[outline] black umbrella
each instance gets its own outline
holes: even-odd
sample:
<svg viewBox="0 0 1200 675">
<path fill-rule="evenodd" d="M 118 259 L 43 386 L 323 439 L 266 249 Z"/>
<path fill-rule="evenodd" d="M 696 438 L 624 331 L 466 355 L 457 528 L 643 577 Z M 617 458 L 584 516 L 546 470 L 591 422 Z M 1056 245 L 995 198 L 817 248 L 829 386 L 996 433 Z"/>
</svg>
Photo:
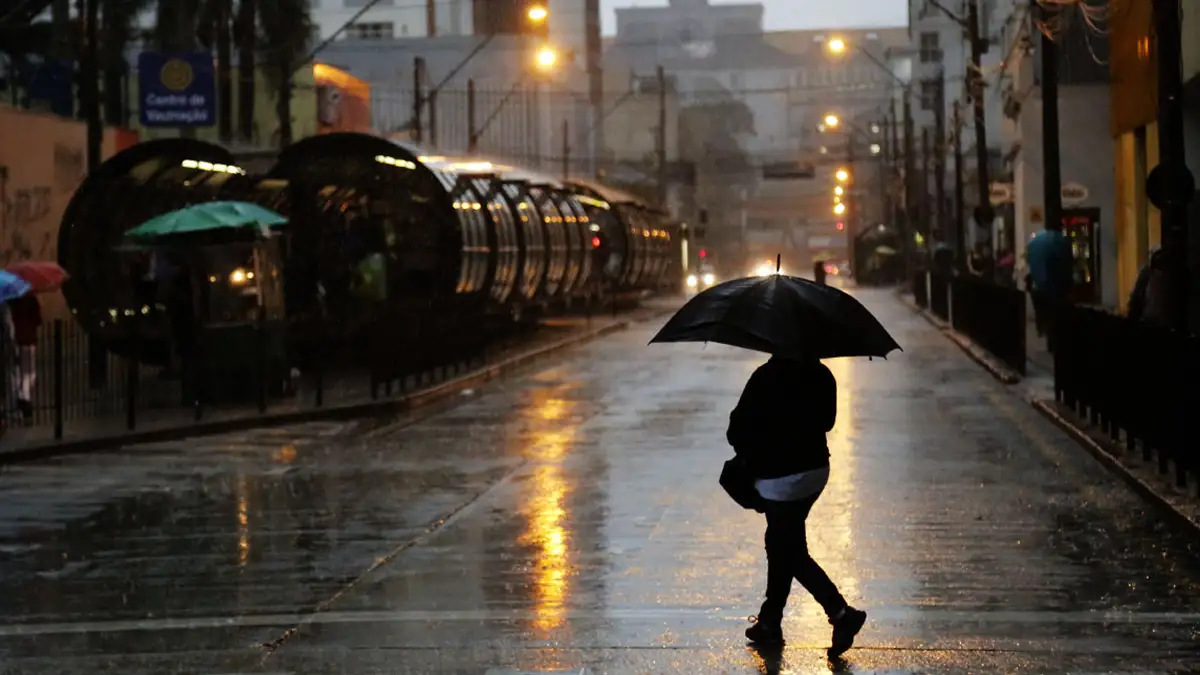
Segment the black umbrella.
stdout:
<svg viewBox="0 0 1200 675">
<path fill-rule="evenodd" d="M 713 342 L 778 355 L 820 359 L 858 356 L 883 357 L 900 347 L 874 316 L 852 296 L 835 288 L 803 279 L 779 274 L 738 279 L 719 284 L 698 294 L 676 313 L 652 340 L 650 344 L 668 342 Z"/>
</svg>

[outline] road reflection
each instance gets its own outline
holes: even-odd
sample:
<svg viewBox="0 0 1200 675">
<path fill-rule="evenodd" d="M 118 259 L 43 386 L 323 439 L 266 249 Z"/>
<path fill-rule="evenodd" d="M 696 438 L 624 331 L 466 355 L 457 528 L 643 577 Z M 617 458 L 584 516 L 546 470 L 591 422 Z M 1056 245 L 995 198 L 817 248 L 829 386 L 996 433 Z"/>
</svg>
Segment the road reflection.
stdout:
<svg viewBox="0 0 1200 675">
<path fill-rule="evenodd" d="M 533 629 L 541 638 L 547 638 L 565 623 L 566 601 L 570 593 L 570 578 L 573 567 L 570 548 L 572 536 L 567 499 L 573 490 L 564 472 L 563 463 L 572 447 L 579 425 L 572 421 L 573 402 L 564 398 L 566 386 L 534 391 L 530 417 L 534 424 L 526 456 L 535 463 L 532 478 L 526 483 L 520 503 L 520 512 L 527 524 L 519 539 L 520 544 L 533 547 L 531 566 L 534 610 Z"/>
<path fill-rule="evenodd" d="M 853 378 L 860 375 L 863 364 L 851 359 L 830 359 L 825 362 L 837 381 L 837 418 L 835 428 L 827 435 L 831 466 L 829 483 L 823 496 L 818 502 L 810 519 L 809 542 L 811 555 L 826 571 L 838 586 L 844 596 L 852 602 L 859 596 L 861 581 L 858 575 L 859 566 L 855 558 L 856 504 L 860 503 L 857 487 L 858 458 L 854 438 L 858 422 L 855 418 L 855 389 L 852 385 Z"/>
<path fill-rule="evenodd" d="M 244 567 L 249 562 L 251 549 L 250 538 L 249 495 L 248 479 L 245 473 L 239 473 L 235 480 L 235 492 L 237 515 L 237 525 L 236 529 L 238 540 L 237 551 L 238 567 Z"/>
</svg>

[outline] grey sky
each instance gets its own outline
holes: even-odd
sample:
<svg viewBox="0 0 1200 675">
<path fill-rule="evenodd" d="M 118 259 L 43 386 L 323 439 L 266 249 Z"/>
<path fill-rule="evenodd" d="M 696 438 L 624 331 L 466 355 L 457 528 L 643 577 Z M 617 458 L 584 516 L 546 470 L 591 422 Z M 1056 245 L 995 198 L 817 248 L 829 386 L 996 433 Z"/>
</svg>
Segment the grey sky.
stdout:
<svg viewBox="0 0 1200 675">
<path fill-rule="evenodd" d="M 759 0 L 766 8 L 766 30 L 787 30 L 860 26 L 865 27 L 903 26 L 907 24 L 907 0 Z M 668 0 L 601 0 L 603 29 L 605 35 L 615 34 L 615 8 L 638 6 L 644 7 L 663 6 L 668 5 Z M 714 4 L 741 4 L 752 0 L 709 0 Z"/>
</svg>

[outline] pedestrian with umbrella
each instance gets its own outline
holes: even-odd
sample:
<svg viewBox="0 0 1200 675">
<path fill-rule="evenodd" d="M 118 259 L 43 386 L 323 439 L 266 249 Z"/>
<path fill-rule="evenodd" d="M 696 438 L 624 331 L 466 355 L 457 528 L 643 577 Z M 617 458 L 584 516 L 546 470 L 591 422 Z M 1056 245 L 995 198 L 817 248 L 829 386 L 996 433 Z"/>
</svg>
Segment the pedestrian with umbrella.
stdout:
<svg viewBox="0 0 1200 675">
<path fill-rule="evenodd" d="M 31 288 L 30 284 L 20 277 L 6 271 L 0 270 L 0 437 L 7 431 L 8 419 L 14 397 L 12 387 L 13 366 L 16 361 L 16 353 L 15 328 L 9 302 L 27 294 Z"/>
<path fill-rule="evenodd" d="M 11 314 L 16 353 L 13 373 L 15 380 L 15 391 L 18 408 L 26 424 L 32 423 L 34 410 L 33 399 L 37 376 L 37 344 L 38 332 L 43 324 L 41 305 L 36 294 L 57 292 L 69 276 L 57 263 L 49 261 L 21 261 L 8 266 L 5 270 L 29 283 L 29 292 L 8 301 Z"/>
<path fill-rule="evenodd" d="M 851 648 L 866 619 L 866 613 L 851 606 L 807 550 L 806 518 L 829 481 L 830 464 L 826 433 L 833 428 L 836 417 L 836 380 L 821 359 L 854 356 L 883 357 L 900 347 L 869 311 L 850 295 L 834 287 L 780 274 L 733 280 L 701 292 L 676 313 L 650 342 L 714 342 L 772 354 L 770 359 L 753 373 L 730 417 L 727 438 L 736 453 L 722 471 L 721 484 L 741 506 L 764 513 L 767 523 L 765 542 L 768 563 L 766 597 L 746 636 L 755 644 L 766 646 L 783 643 L 781 620 L 794 578 L 822 605 L 833 630 L 829 658 L 837 658 Z"/>
</svg>

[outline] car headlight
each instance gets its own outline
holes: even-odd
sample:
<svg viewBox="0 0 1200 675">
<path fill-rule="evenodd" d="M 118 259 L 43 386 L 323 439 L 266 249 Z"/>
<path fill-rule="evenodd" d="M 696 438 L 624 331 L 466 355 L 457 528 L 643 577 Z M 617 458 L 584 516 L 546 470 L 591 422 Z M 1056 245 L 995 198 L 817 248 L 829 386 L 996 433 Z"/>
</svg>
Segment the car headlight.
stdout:
<svg viewBox="0 0 1200 675">
<path fill-rule="evenodd" d="M 703 281 L 705 285 L 710 285 L 714 284 L 715 280 L 715 275 L 711 273 L 707 273 L 703 275 Z"/>
<path fill-rule="evenodd" d="M 686 280 L 687 286 L 690 287 L 696 287 L 698 283 L 698 278 L 694 275 L 689 275 Z"/>
</svg>

